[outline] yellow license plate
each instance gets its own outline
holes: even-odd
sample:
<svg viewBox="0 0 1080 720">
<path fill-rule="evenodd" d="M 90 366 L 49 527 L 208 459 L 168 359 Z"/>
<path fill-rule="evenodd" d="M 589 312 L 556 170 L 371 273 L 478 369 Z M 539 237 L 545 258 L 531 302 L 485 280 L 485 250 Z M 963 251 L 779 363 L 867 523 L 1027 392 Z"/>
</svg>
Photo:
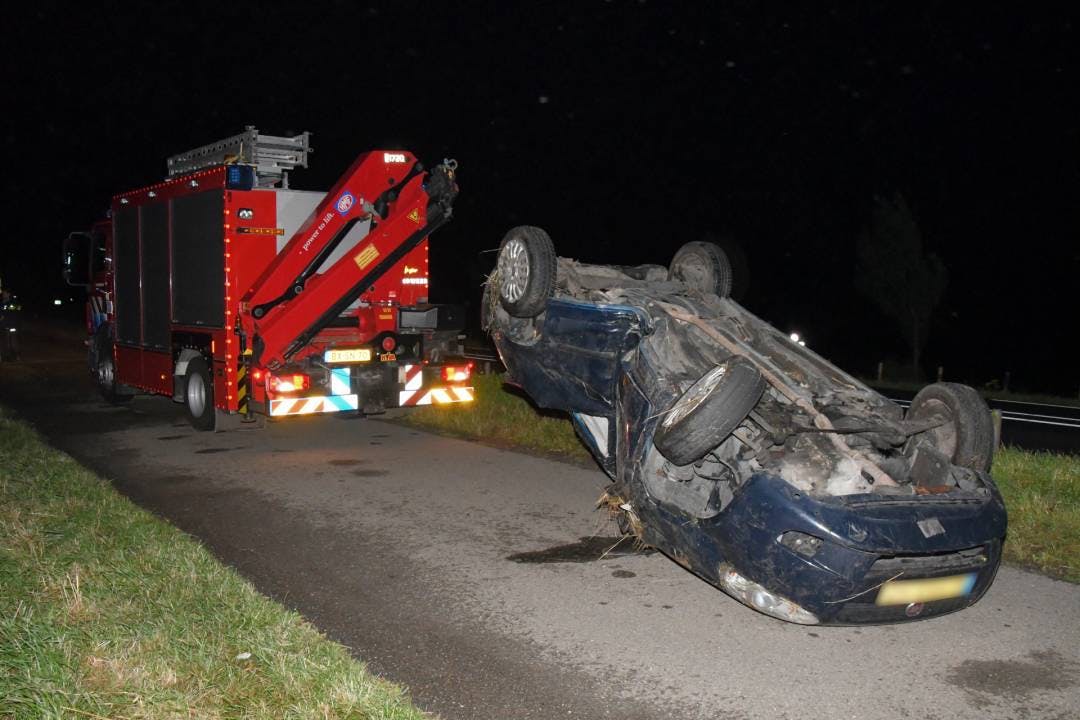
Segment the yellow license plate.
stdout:
<svg viewBox="0 0 1080 720">
<path fill-rule="evenodd" d="M 370 349 L 364 348 L 357 348 L 355 349 L 343 349 L 327 350 L 324 355 L 324 360 L 329 363 L 369 362 L 372 358 L 372 353 Z"/>
<path fill-rule="evenodd" d="M 971 593 L 976 581 L 977 573 L 966 574 L 927 579 L 889 581 L 882 586 L 877 596 L 876 605 L 881 606 L 907 604 L 919 602 L 928 602 L 965 596 Z"/>
</svg>

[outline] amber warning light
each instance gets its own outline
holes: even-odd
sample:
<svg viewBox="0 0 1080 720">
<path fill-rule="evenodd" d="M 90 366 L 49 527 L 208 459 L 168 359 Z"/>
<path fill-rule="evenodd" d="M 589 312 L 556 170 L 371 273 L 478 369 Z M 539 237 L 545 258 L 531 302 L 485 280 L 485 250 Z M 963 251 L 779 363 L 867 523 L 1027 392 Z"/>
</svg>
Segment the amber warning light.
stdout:
<svg viewBox="0 0 1080 720">
<path fill-rule="evenodd" d="M 442 371 L 442 379 L 447 382 L 453 382 L 458 383 L 468 381 L 471 376 L 471 372 L 474 364 L 470 362 L 464 365 L 443 366 Z"/>
<path fill-rule="evenodd" d="M 285 393 L 296 392 L 306 390 L 310 387 L 310 380 L 309 376 L 302 374 L 289 374 L 281 376 L 270 376 L 270 388 L 275 393 Z"/>
</svg>

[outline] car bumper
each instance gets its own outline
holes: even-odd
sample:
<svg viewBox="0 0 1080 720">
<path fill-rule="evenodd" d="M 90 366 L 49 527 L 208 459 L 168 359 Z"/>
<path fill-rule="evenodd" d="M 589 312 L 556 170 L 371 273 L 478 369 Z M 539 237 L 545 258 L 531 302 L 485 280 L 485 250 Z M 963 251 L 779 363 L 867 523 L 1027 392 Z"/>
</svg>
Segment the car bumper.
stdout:
<svg viewBox="0 0 1080 720">
<path fill-rule="evenodd" d="M 1005 507 L 996 491 L 959 498 L 924 497 L 890 498 L 860 496 L 820 499 L 809 497 L 778 477 L 760 473 L 746 483 L 726 509 L 710 520 L 687 524 L 683 517 L 654 505 L 644 525 L 654 530 L 648 540 L 723 589 L 720 573 L 734 569 L 742 577 L 812 614 L 819 624 L 881 624 L 924 619 L 961 609 L 975 603 L 990 586 L 999 567 L 1006 524 Z M 798 552 L 780 541 L 786 533 L 801 533 L 821 541 L 812 554 Z M 928 534 L 920 520 L 945 530 Z"/>
</svg>

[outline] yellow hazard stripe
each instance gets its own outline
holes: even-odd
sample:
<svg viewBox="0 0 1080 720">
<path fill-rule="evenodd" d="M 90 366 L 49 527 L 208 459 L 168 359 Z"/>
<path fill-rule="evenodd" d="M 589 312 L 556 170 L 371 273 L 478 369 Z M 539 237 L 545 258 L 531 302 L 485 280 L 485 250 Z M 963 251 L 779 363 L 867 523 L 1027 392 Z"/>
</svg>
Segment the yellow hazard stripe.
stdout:
<svg viewBox="0 0 1080 720">
<path fill-rule="evenodd" d="M 242 356 L 238 358 L 237 365 L 236 394 L 238 412 L 247 414 L 249 399 L 248 395 L 247 369 L 246 359 L 251 356 L 252 352 L 250 349 L 244 352 Z"/>
</svg>

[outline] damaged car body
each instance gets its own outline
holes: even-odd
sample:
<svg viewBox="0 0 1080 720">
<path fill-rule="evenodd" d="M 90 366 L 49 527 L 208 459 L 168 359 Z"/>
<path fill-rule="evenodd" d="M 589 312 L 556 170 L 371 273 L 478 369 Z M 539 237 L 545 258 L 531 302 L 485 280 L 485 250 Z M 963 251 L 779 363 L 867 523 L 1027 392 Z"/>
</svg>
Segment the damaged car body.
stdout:
<svg viewBox="0 0 1080 720">
<path fill-rule="evenodd" d="M 550 237 L 537 227 L 518 227 L 507 233 L 485 291 L 482 319 L 507 369 L 506 381 L 522 388 L 540 407 L 568 411 L 578 432 L 612 482 L 600 502 L 615 514 L 620 527 L 749 606 L 774 617 L 802 624 L 890 623 L 930 617 L 968 607 L 984 595 L 999 567 L 1007 523 L 1005 507 L 989 473 L 995 443 L 990 411 L 972 387 L 938 382 L 918 393 L 908 412 L 749 312 L 730 297 L 731 268 L 721 249 L 708 243 L 687 243 L 668 266 L 592 266 L 556 256 Z"/>
</svg>

